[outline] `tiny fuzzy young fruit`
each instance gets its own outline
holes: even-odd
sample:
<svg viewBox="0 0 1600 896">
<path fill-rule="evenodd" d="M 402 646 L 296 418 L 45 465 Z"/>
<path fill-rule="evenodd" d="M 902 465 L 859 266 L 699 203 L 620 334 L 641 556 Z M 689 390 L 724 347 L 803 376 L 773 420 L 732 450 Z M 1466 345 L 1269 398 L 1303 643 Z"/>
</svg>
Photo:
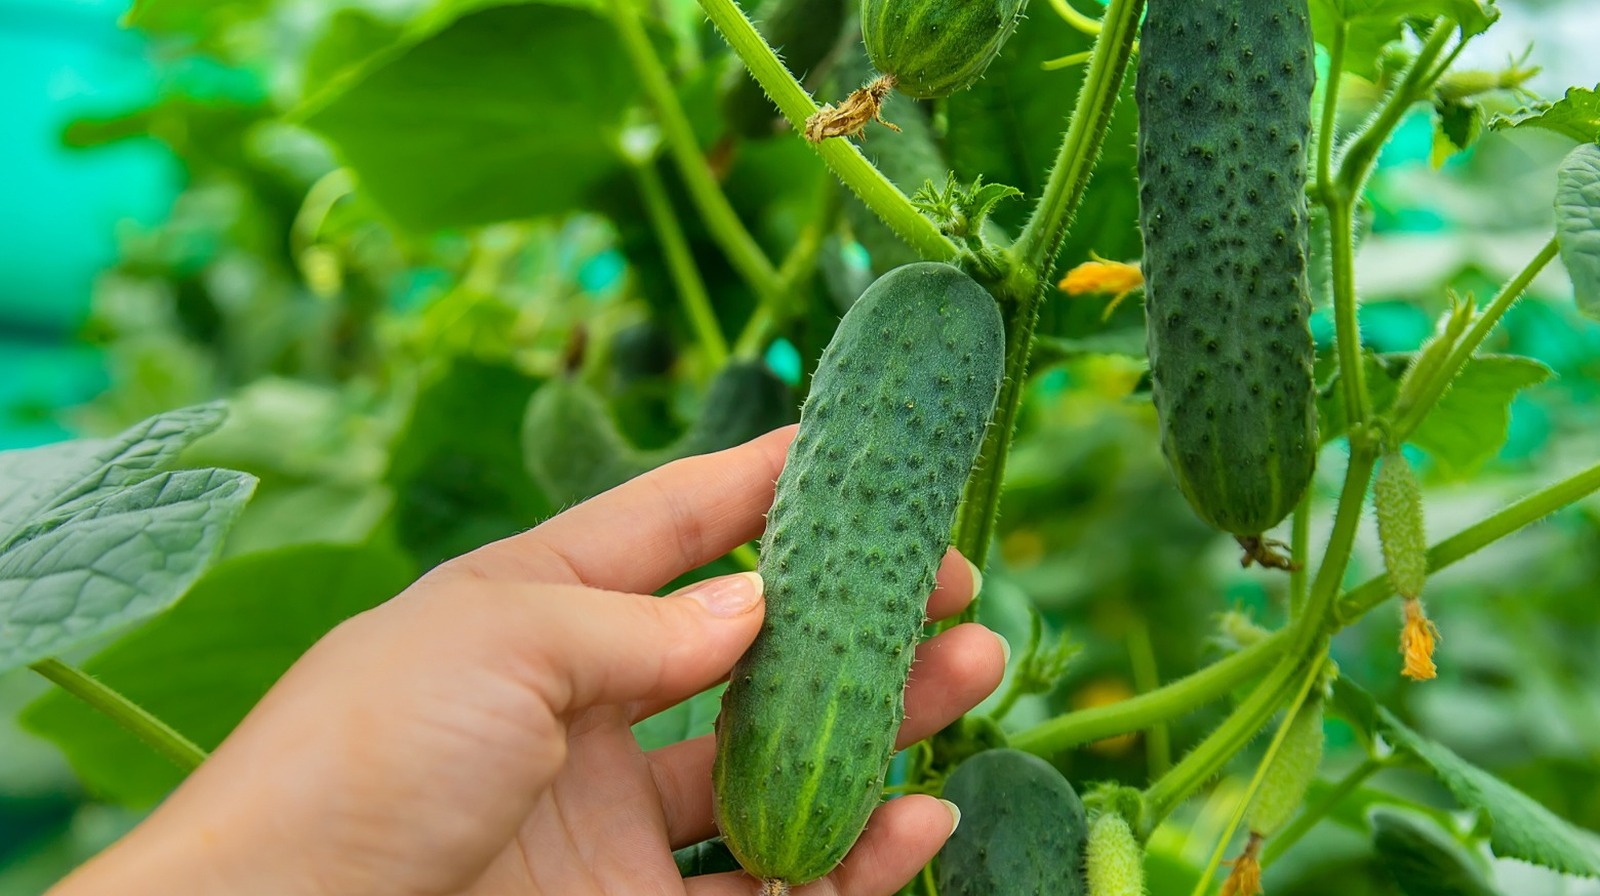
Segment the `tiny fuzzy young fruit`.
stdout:
<svg viewBox="0 0 1600 896">
<path fill-rule="evenodd" d="M 1376 521 L 1387 572 L 1395 592 L 1408 601 L 1420 597 L 1427 576 L 1426 536 L 1420 489 L 1413 470 L 1402 452 L 1396 449 L 1384 454 L 1373 488 Z"/>
<path fill-rule="evenodd" d="M 1302 803 L 1322 759 L 1324 742 L 1322 700 L 1314 695 L 1296 712 L 1263 779 L 1262 785 L 1247 814 L 1246 820 L 1251 831 L 1264 837 L 1273 835 L 1288 822 Z"/>
<path fill-rule="evenodd" d="M 1143 852 L 1126 820 L 1119 813 L 1108 811 L 1100 814 L 1091 825 L 1087 847 L 1086 866 L 1089 896 L 1141 896 L 1145 893 L 1144 884 Z"/>
<path fill-rule="evenodd" d="M 830 103 L 824 105 L 805 121 L 804 136 L 810 143 L 819 143 L 824 139 L 843 136 L 864 136 L 865 127 L 874 120 L 899 133 L 899 127 L 881 117 L 883 103 L 895 85 L 895 78 L 890 75 L 881 75 L 868 84 L 854 91 L 836 107 Z"/>
</svg>

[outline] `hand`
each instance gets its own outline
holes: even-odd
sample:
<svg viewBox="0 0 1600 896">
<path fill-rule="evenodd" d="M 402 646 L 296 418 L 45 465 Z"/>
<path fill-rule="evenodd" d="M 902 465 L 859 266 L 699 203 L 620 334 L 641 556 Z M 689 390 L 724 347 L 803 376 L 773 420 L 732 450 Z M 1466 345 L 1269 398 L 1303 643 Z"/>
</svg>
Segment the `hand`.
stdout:
<svg viewBox="0 0 1600 896">
<path fill-rule="evenodd" d="M 792 428 L 718 454 L 679 461 L 561 514 L 540 526 L 444 564 L 389 602 L 336 628 L 301 659 L 206 762 L 146 822 L 63 884 L 57 895 L 186 893 L 315 896 L 474 894 L 751 896 L 757 884 L 743 873 L 681 879 L 669 852 L 714 835 L 709 774 L 715 746 L 709 735 L 644 754 L 628 726 L 722 680 L 759 630 L 763 607 L 759 577 L 749 574 L 712 579 L 662 599 L 648 593 L 759 534 Z M 954 817 L 932 797 L 910 795 L 879 807 L 854 851 L 831 876 L 796 891 L 796 896 L 886 896 L 908 881 L 947 839 Z M 962 624 L 920 645 L 901 745 L 932 734 L 995 689 L 1004 668 L 1002 642 L 980 626 Z M 972 599 L 973 572 L 953 550 L 945 556 L 928 610 L 935 619 L 955 614 Z"/>
</svg>

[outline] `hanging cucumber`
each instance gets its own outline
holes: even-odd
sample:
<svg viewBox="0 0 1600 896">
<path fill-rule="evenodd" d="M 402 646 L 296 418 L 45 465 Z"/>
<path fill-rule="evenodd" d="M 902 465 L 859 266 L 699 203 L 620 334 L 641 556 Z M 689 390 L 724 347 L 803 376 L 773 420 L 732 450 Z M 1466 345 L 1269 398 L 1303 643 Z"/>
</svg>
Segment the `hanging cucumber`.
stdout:
<svg viewBox="0 0 1600 896">
<path fill-rule="evenodd" d="M 919 263 L 894 269 L 873 283 L 844 316 L 814 375 L 763 536 L 759 570 L 766 583 L 766 619 L 753 645 L 732 671 L 717 725 L 717 750 L 713 773 L 715 815 L 724 841 L 747 871 L 764 881 L 766 893 L 777 894 L 831 872 L 856 841 L 879 798 L 903 712 L 903 693 L 938 566 L 949 542 L 955 511 L 999 392 L 1004 354 L 1003 328 L 995 300 L 971 278 L 949 264 Z"/>
<path fill-rule="evenodd" d="M 894 80 L 895 89 L 918 99 L 942 98 L 969 87 L 983 75 L 1023 16 L 1027 0 L 863 0 L 861 10 L 862 38 L 874 67 Z"/>
<path fill-rule="evenodd" d="M 1087 889 L 1083 869 L 1089 830 L 1084 808 L 1074 789 L 1058 770 L 1038 757 L 1012 749 L 982 751 L 961 763 L 947 778 L 942 795 L 961 809 L 961 823 L 939 853 L 935 877 L 939 896 L 1083 896 Z"/>
<path fill-rule="evenodd" d="M 1266 548 L 1261 534 L 1287 516 L 1310 483 L 1318 443 L 1313 393 L 1307 254 L 1306 160 L 1314 66 L 1307 0 L 1229 0 L 1203 4 L 1180 0 L 1150 0 L 1142 35 L 1137 78 L 1140 226 L 1144 244 L 1148 352 L 1164 452 L 1186 498 L 1205 521 L 1240 538 L 1250 560 L 1287 565 Z"/>
</svg>

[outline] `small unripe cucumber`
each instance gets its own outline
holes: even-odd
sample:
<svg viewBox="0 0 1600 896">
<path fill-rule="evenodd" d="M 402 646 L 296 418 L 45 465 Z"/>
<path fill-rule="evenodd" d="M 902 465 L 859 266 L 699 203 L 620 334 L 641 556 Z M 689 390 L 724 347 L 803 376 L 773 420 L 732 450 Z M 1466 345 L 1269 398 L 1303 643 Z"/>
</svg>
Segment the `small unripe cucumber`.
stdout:
<svg viewBox="0 0 1600 896">
<path fill-rule="evenodd" d="M 995 749 L 978 753 L 962 762 L 947 779 L 941 796 L 959 806 L 962 822 L 938 854 L 935 877 L 939 896 L 1084 896 L 1083 863 L 1089 831 L 1084 808 L 1073 787 L 1057 769 L 1041 758 L 1012 749 Z"/>
<path fill-rule="evenodd" d="M 1137 78 L 1140 226 L 1143 238 L 1148 352 L 1164 452 L 1184 494 L 1204 521 L 1242 538 L 1254 538 L 1286 517 L 1310 483 L 1317 449 L 1307 264 L 1306 154 L 1315 68 L 1307 0 L 1218 1 L 1150 0 L 1141 38 Z"/>
<path fill-rule="evenodd" d="M 1304 801 L 1309 786 L 1314 779 L 1323 755 L 1324 740 L 1322 699 L 1314 694 L 1295 714 L 1280 746 L 1265 774 L 1261 788 L 1249 809 L 1246 820 L 1251 832 L 1266 837 L 1277 833 L 1294 815 Z"/>
<path fill-rule="evenodd" d="M 894 78 L 896 89 L 910 96 L 922 99 L 945 97 L 971 86 L 983 75 L 1021 19 L 1028 0 L 863 0 L 861 11 L 863 41 L 873 64 L 879 71 Z"/>
<path fill-rule="evenodd" d="M 1420 489 L 1413 470 L 1402 452 L 1396 450 L 1388 453 L 1382 458 L 1373 488 L 1375 515 L 1387 572 L 1391 584 L 1397 594 L 1406 599 L 1415 599 L 1421 595 L 1428 571 L 1426 535 Z"/>
<path fill-rule="evenodd" d="M 1143 852 L 1127 821 L 1119 814 L 1106 810 L 1096 818 L 1090 829 L 1087 846 L 1086 870 L 1089 896 L 1145 896 L 1144 883 Z"/>
<path fill-rule="evenodd" d="M 845 315 L 820 361 L 776 493 L 762 541 L 759 570 L 766 584 L 766 619 L 751 648 L 733 668 L 717 725 L 717 749 L 713 772 L 715 816 L 725 842 L 749 873 L 770 882 L 799 886 L 832 871 L 857 839 L 879 798 L 903 712 L 903 694 L 937 569 L 948 544 L 955 512 L 996 400 L 1002 376 L 1004 331 L 995 301 L 979 284 L 949 264 L 917 263 L 892 270 L 872 284 Z"/>
</svg>

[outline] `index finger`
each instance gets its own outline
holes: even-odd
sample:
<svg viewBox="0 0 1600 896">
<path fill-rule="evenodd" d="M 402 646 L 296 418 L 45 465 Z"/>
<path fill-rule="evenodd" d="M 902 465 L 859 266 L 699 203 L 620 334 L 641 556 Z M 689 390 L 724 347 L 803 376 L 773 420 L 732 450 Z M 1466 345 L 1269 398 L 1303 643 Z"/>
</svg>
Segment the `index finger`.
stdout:
<svg viewBox="0 0 1600 896">
<path fill-rule="evenodd" d="M 639 593 L 651 593 L 681 574 L 717 558 L 760 535 L 795 426 L 785 427 L 728 450 L 674 461 L 563 512 L 531 530 L 494 543 L 473 552 L 473 563 L 481 568 L 486 563 L 511 563 L 520 575 L 540 581 L 588 585 L 609 590 Z"/>
</svg>

